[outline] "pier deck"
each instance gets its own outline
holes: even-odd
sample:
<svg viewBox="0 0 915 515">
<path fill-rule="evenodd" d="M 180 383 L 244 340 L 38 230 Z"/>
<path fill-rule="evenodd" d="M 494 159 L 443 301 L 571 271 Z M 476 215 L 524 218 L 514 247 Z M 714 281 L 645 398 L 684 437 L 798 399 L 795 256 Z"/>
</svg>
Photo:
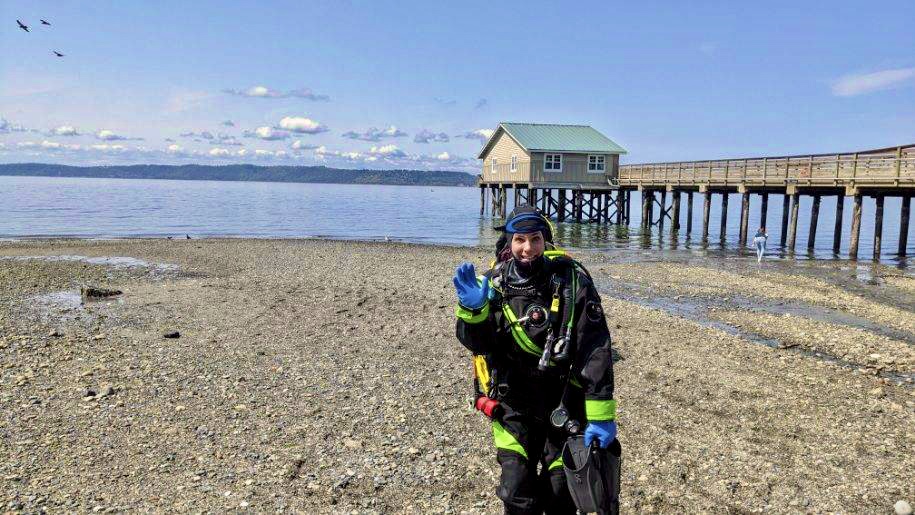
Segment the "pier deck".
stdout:
<svg viewBox="0 0 915 515">
<path fill-rule="evenodd" d="M 488 195 L 491 199 L 491 214 L 505 217 L 507 209 L 507 190 L 514 190 L 514 205 L 524 203 L 539 206 L 544 213 L 560 221 L 603 222 L 630 225 L 631 191 L 639 191 L 642 199 L 641 216 L 643 230 L 655 225 L 663 231 L 665 220 L 669 220 L 672 234 L 681 230 L 681 195 L 687 194 L 686 231 L 691 234 L 693 222 L 693 196 L 696 191 L 703 196 L 702 240 L 709 238 L 709 213 L 713 195 L 720 195 L 722 208 L 720 234 L 723 239 L 727 229 L 727 206 L 730 194 L 741 195 L 740 244 L 746 245 L 749 235 L 750 195 L 760 195 L 760 223 L 767 225 L 769 194 L 781 194 L 783 202 L 780 243 L 791 252 L 795 250 L 801 196 L 812 196 L 807 246 L 811 248 L 815 240 L 822 196 L 837 196 L 833 245 L 834 252 L 838 253 L 841 246 L 845 196 L 852 197 L 849 257 L 857 260 L 863 196 L 874 197 L 876 205 L 874 216 L 874 259 L 880 259 L 885 197 L 902 198 L 900 217 L 898 255 L 906 256 L 912 199 L 915 194 L 915 144 L 850 153 L 807 155 L 620 165 L 616 176 L 607 176 L 605 184 L 576 184 L 557 181 L 537 182 L 480 181 L 481 198 L 480 213 L 485 214 Z"/>
</svg>

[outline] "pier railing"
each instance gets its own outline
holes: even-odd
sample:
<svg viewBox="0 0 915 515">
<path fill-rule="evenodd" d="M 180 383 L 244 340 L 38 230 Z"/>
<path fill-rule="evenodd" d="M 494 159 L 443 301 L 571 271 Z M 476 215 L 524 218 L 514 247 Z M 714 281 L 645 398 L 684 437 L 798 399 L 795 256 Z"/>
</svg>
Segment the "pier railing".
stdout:
<svg viewBox="0 0 915 515">
<path fill-rule="evenodd" d="M 851 184 L 862 186 L 885 187 L 915 186 L 915 145 L 854 153 L 840 154 L 774 157 L 621 165 L 618 180 L 620 186 L 681 186 L 704 185 L 715 187 L 743 185 L 750 187 L 784 187 L 788 185 L 819 187 L 836 187 Z"/>
</svg>

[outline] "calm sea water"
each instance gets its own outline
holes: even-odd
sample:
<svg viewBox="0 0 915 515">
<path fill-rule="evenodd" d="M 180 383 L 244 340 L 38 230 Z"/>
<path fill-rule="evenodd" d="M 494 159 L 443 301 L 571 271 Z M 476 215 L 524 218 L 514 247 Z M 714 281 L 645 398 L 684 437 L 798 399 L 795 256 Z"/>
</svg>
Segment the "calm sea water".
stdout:
<svg viewBox="0 0 915 515">
<path fill-rule="evenodd" d="M 0 238 L 55 237 L 115 238 L 120 237 L 162 237 L 167 236 L 284 238 L 317 237 L 368 240 L 388 240 L 459 245 L 492 245 L 498 235 L 491 229 L 494 219 L 479 216 L 479 190 L 475 188 L 414 186 L 380 186 L 250 182 L 138 180 L 78 178 L 0 177 Z M 632 194 L 632 226 L 627 228 L 595 224 L 560 224 L 557 230 L 561 243 L 570 248 L 639 251 L 654 249 L 676 249 L 698 254 L 751 254 L 751 249 L 738 248 L 740 200 L 736 194 L 729 199 L 728 232 L 723 240 L 719 238 L 720 198 L 714 196 L 708 247 L 701 245 L 701 196 L 694 195 L 694 234 L 690 239 L 685 236 L 686 208 L 684 195 L 680 236 L 671 238 L 668 219 L 663 233 L 656 227 L 649 233 L 640 233 L 640 195 Z M 779 247 L 782 197 L 770 194 L 768 221 L 770 254 L 774 257 L 829 259 L 846 256 L 849 237 L 851 202 L 846 201 L 842 252 L 837 256 L 832 253 L 835 198 L 822 198 L 815 250 L 807 252 L 810 198 L 802 199 L 796 253 L 788 256 Z M 886 199 L 881 261 L 906 267 L 907 261 L 897 256 L 900 200 Z M 873 251 L 873 199 L 865 199 L 859 258 L 869 260 Z M 753 196 L 750 221 L 751 232 L 759 226 L 759 200 Z M 908 254 L 915 254 L 915 223 L 910 229 Z"/>
</svg>

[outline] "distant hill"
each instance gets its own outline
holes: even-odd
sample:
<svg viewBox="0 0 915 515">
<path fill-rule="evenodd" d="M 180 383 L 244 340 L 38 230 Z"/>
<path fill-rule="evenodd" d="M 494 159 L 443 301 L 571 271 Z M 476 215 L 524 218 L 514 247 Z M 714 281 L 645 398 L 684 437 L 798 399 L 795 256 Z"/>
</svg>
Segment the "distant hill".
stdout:
<svg viewBox="0 0 915 515">
<path fill-rule="evenodd" d="M 218 166 L 200 165 L 148 165 L 79 167 L 53 164 L 31 163 L 16 164 L 0 164 L 0 176 L 90 177 L 95 178 L 195 180 L 284 182 L 315 183 L 409 185 L 461 186 L 475 186 L 477 177 L 468 173 L 449 171 L 338 169 L 321 166 L 260 166 L 243 164 Z"/>
</svg>

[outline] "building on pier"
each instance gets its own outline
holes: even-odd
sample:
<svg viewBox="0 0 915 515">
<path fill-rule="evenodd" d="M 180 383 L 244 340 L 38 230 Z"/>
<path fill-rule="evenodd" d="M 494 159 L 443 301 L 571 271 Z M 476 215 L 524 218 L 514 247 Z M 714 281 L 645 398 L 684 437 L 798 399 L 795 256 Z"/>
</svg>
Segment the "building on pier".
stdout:
<svg viewBox="0 0 915 515">
<path fill-rule="evenodd" d="M 493 212 L 505 217 L 507 189 L 514 189 L 515 204 L 523 203 L 538 204 L 538 199 L 544 212 L 563 221 L 567 214 L 579 221 L 600 221 L 606 218 L 605 202 L 610 191 L 615 190 L 619 171 L 619 158 L 626 150 L 590 126 L 504 122 L 500 124 L 481 150 L 478 157 L 483 163 L 479 182 L 481 189 L 481 209 L 485 210 L 486 189 L 492 192 Z"/>
</svg>

